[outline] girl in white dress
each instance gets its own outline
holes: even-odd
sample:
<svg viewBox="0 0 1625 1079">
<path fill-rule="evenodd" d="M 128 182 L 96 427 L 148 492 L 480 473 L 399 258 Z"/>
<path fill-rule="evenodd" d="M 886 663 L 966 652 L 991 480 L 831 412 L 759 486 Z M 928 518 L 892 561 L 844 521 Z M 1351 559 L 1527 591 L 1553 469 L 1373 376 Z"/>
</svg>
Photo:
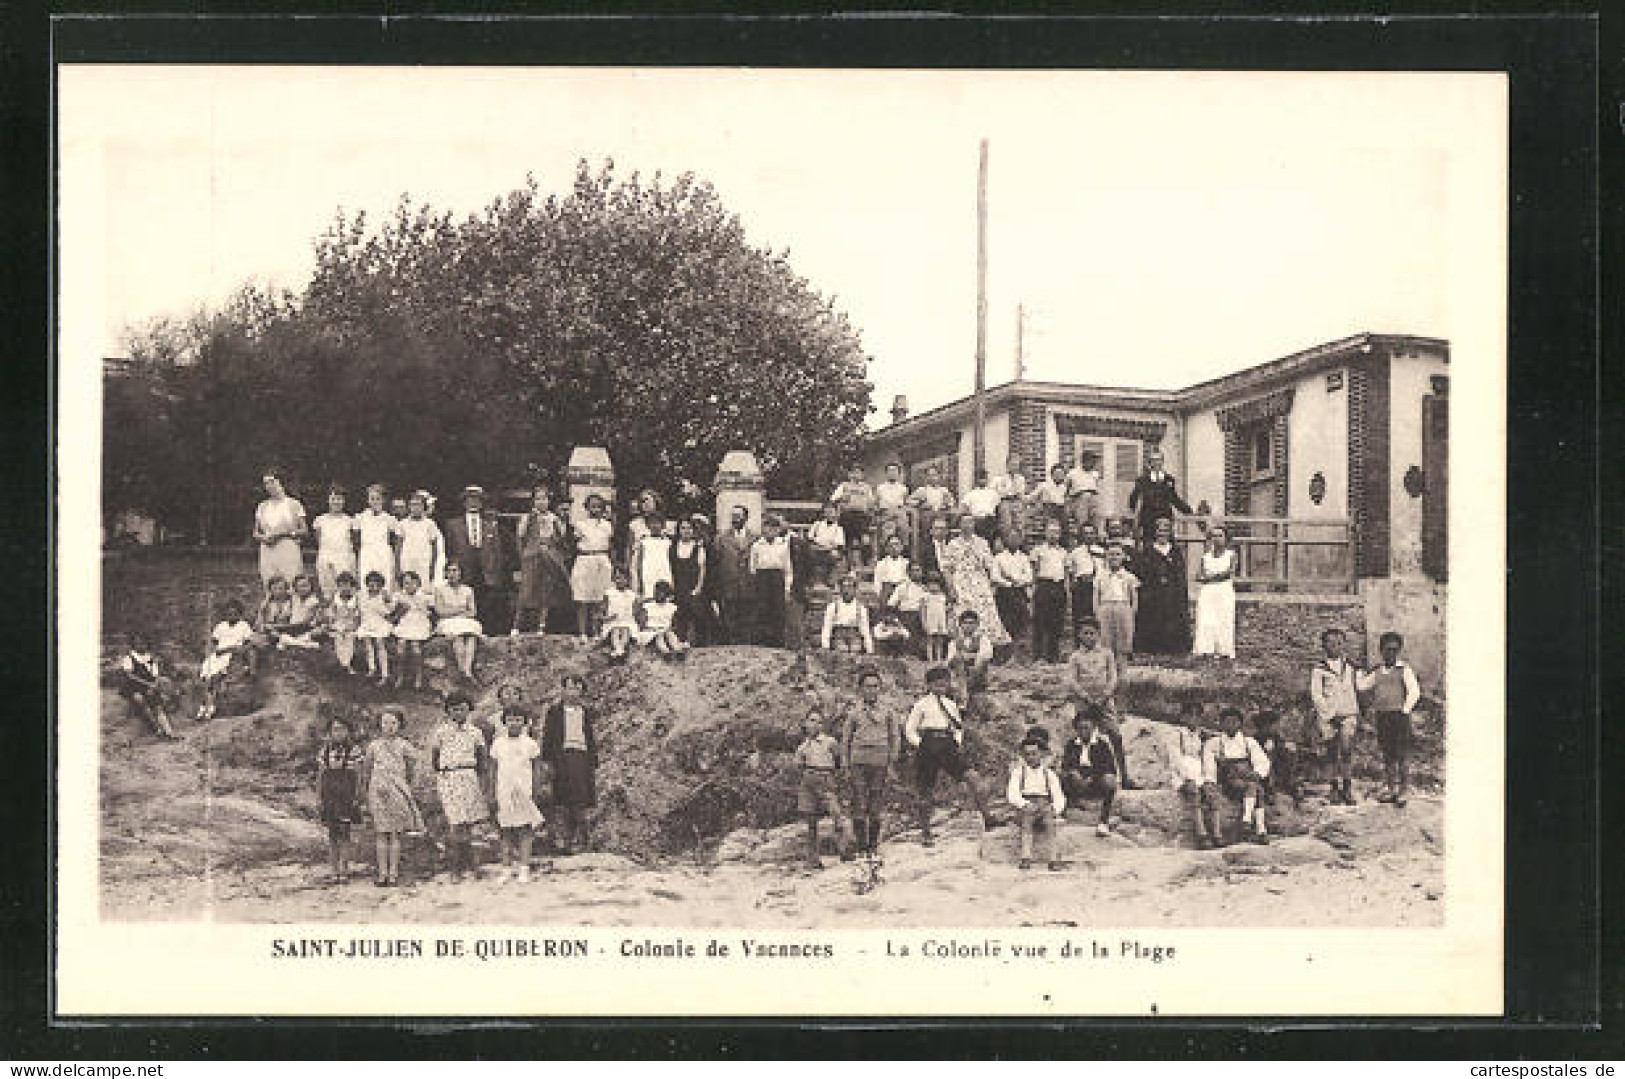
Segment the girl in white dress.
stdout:
<svg viewBox="0 0 1625 1079">
<path fill-rule="evenodd" d="M 361 642 L 368 675 L 375 678 L 380 686 L 385 685 L 390 677 L 390 661 L 389 640 L 394 634 L 395 599 L 385 590 L 385 579 L 381 573 L 375 570 L 367 573 L 365 580 L 365 592 L 359 600 L 361 618 L 356 637 Z"/>
<path fill-rule="evenodd" d="M 605 594 L 605 614 L 601 637 L 609 643 L 611 661 L 622 662 L 628 657 L 631 639 L 641 631 L 636 616 L 637 596 L 628 586 L 628 576 L 624 570 L 616 569 L 613 575 L 613 585 Z"/>
<path fill-rule="evenodd" d="M 259 545 L 259 569 L 263 584 L 267 585 L 276 576 L 289 581 L 303 570 L 303 557 L 299 541 L 308 531 L 304 508 L 298 500 L 287 495 L 280 474 L 268 470 L 261 479 L 268 497 L 256 507 L 253 538 Z"/>
<path fill-rule="evenodd" d="M 636 542 L 631 560 L 636 590 L 642 600 L 654 600 L 656 586 L 662 582 L 674 589 L 674 579 L 671 562 L 672 540 L 666 533 L 666 521 L 656 513 L 644 518 L 646 532 Z"/>
<path fill-rule="evenodd" d="M 444 555 L 445 546 L 443 536 L 438 524 L 427 516 L 427 493 L 418 490 L 408 497 L 408 516 L 397 523 L 400 538 L 399 566 L 402 577 L 408 571 L 415 572 L 424 588 L 432 588 L 443 581 Z"/>
<path fill-rule="evenodd" d="M 316 517 L 311 525 L 318 542 L 316 563 L 318 580 L 322 596 L 330 600 L 337 591 L 338 576 L 343 573 L 355 574 L 357 569 L 355 542 L 356 520 L 345 511 L 346 497 L 342 489 L 333 486 L 328 493 L 328 512 Z"/>
<path fill-rule="evenodd" d="M 1234 658 L 1235 596 L 1233 581 L 1237 563 L 1237 552 L 1228 546 L 1225 528 L 1215 525 L 1209 529 L 1206 547 L 1201 557 L 1196 579 L 1200 587 L 1196 608 L 1194 654 Z"/>
<path fill-rule="evenodd" d="M 529 714 L 521 708 L 510 707 L 503 710 L 502 729 L 493 734 L 490 746 L 490 757 L 494 770 L 493 792 L 497 822 L 501 835 L 505 867 L 521 882 L 529 881 L 529 866 L 535 826 L 543 823 L 543 817 L 535 803 L 534 794 L 541 782 L 537 774 L 541 753 L 540 746 L 528 732 Z"/>
<path fill-rule="evenodd" d="M 198 713 L 198 720 L 211 719 L 215 713 L 217 692 L 238 653 L 247 659 L 251 672 L 253 667 L 251 640 L 253 636 L 253 627 L 245 618 L 242 604 L 234 599 L 226 602 L 222 609 L 222 619 L 211 631 L 210 650 L 200 666 L 199 675 L 203 690 L 203 701 Z"/>
<path fill-rule="evenodd" d="M 399 683 L 404 684 L 409 667 L 415 671 L 414 689 L 422 690 L 424 684 L 423 643 L 433 635 L 430 594 L 422 589 L 422 580 L 415 570 L 407 569 L 401 575 L 401 592 L 396 596 L 399 615 L 394 634 L 401 643 Z"/>
<path fill-rule="evenodd" d="M 638 634 L 639 643 L 652 648 L 658 655 L 668 659 L 685 657 L 689 647 L 672 629 L 678 609 L 672 598 L 672 588 L 669 582 L 661 581 L 655 584 L 653 599 L 643 604 L 643 628 Z"/>
<path fill-rule="evenodd" d="M 586 500 L 587 517 L 572 523 L 576 541 L 576 554 L 570 577 L 572 594 L 576 607 L 578 633 L 583 641 L 590 641 L 597 636 L 596 622 L 612 576 L 610 551 L 614 527 L 607 514 L 607 504 L 600 495 L 592 494 Z"/>
<path fill-rule="evenodd" d="M 400 534 L 399 521 L 386 510 L 386 492 L 382 485 L 374 484 L 367 488 L 367 508 L 356 515 L 354 519 L 359 538 L 358 575 L 364 584 L 368 574 L 375 572 L 381 574 L 387 587 L 394 585 L 397 573 L 395 549 L 399 542 Z"/>
</svg>

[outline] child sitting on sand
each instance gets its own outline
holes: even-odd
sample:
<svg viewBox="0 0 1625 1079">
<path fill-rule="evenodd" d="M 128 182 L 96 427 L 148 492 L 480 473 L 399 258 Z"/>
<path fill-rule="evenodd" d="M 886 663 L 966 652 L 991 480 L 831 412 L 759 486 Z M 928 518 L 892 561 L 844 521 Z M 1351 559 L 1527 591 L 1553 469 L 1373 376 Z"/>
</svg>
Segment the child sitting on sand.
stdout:
<svg viewBox="0 0 1625 1079">
<path fill-rule="evenodd" d="M 657 655 L 669 660 L 685 658 L 690 646 L 674 631 L 673 624 L 678 612 L 677 604 L 672 599 L 673 592 L 671 584 L 665 580 L 655 581 L 653 588 L 653 599 L 642 604 L 643 627 L 638 634 L 639 643 L 651 648 Z"/>
<path fill-rule="evenodd" d="M 1020 869 L 1031 869 L 1035 832 L 1045 837 L 1048 854 L 1048 869 L 1058 871 L 1063 867 L 1057 856 L 1057 828 L 1064 819 L 1066 800 L 1061 780 L 1044 760 L 1045 745 L 1037 735 L 1029 733 L 1020 744 L 1020 756 L 1012 767 L 1006 791 L 1006 799 L 1016 811 L 1020 836 Z"/>
<path fill-rule="evenodd" d="M 1221 794 L 1242 802 L 1241 823 L 1252 821 L 1254 827 L 1253 842 L 1263 845 L 1269 843 L 1263 807 L 1259 802 L 1261 780 L 1269 774 L 1269 760 L 1257 742 L 1242 731 L 1242 716 L 1239 709 L 1227 707 L 1220 711 L 1221 733 L 1209 739 L 1202 750 L 1203 780 L 1199 821 L 1203 830 L 1198 845 L 1207 848 L 1224 845 L 1220 818 L 1223 804 Z"/>
<path fill-rule="evenodd" d="M 170 713 L 176 703 L 173 682 L 164 674 L 162 662 L 152 648 L 150 639 L 145 632 L 137 630 L 130 634 L 130 647 L 119 662 L 119 693 L 129 701 L 133 711 L 162 737 L 173 740 L 177 737 L 170 722 Z"/>
<path fill-rule="evenodd" d="M 232 664 L 240 658 L 246 663 L 251 677 L 256 666 L 251 645 L 254 630 L 244 617 L 244 608 L 240 601 L 231 599 L 222 606 L 222 619 L 211 632 L 211 647 L 199 670 L 204 698 L 197 717 L 200 721 L 212 718 L 215 714 L 217 693 Z"/>
<path fill-rule="evenodd" d="M 600 637 L 608 643 L 611 662 L 624 663 L 629 656 L 631 641 L 640 630 L 637 618 L 637 594 L 629 588 L 629 576 L 625 570 L 617 568 L 613 574 L 613 585 L 605 592 L 605 612 Z"/>
</svg>

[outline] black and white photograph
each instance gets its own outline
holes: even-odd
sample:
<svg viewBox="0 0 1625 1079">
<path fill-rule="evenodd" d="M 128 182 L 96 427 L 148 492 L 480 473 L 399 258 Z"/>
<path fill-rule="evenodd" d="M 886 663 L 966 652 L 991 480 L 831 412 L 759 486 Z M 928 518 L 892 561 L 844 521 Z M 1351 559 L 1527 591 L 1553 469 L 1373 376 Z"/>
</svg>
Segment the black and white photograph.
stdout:
<svg viewBox="0 0 1625 1079">
<path fill-rule="evenodd" d="M 500 995 L 505 960 L 577 961 L 516 1008 L 593 1010 L 569 988 L 612 980 L 619 1011 L 672 1008 L 671 998 L 627 1004 L 645 968 L 651 995 L 724 939 L 749 973 L 715 1008 L 894 1009 L 904 984 L 930 1002 L 986 977 L 1039 991 L 1008 941 L 1039 933 L 1063 982 L 1074 950 L 1119 972 L 1054 990 L 1059 1005 L 1103 1012 L 1149 977 L 1185 978 L 1186 1007 L 1227 1012 L 1274 1000 L 1324 1012 L 1495 1011 L 1500 1005 L 1505 284 L 1505 79 L 1492 74 L 66 65 L 59 70 L 64 669 L 59 758 L 63 1005 L 111 1006 L 101 940 L 202 971 L 173 999 L 225 1011 L 234 992 L 308 1011 L 318 980 L 389 979 L 445 931 L 492 953 L 443 968 Z M 953 997 L 946 1011 L 1034 1010 L 1036 997 Z M 1292 971 L 1233 991 L 1221 970 L 1256 961 Z M 1316 957 L 1344 976 L 1292 989 Z M 437 967 L 422 966 L 411 990 L 433 1000 Z M 439 1005 L 503 1010 L 477 994 Z"/>
</svg>

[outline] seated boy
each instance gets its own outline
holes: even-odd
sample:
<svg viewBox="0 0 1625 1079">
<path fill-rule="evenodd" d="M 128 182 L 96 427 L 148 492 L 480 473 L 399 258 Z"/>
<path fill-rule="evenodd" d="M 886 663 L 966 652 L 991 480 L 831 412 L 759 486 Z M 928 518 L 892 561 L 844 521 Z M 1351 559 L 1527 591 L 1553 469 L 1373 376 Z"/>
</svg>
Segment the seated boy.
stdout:
<svg viewBox="0 0 1625 1079">
<path fill-rule="evenodd" d="M 1281 793 L 1291 798 L 1295 807 L 1301 803 L 1301 792 L 1298 784 L 1296 747 L 1280 733 L 1280 717 L 1274 710 L 1264 710 L 1254 716 L 1255 738 L 1270 762 L 1268 774 L 1263 778 L 1261 795 L 1265 804 L 1273 807 L 1276 793 Z"/>
<path fill-rule="evenodd" d="M 889 616 L 893 615 L 907 634 L 905 646 L 897 652 L 908 651 L 923 657 L 925 640 L 922 612 L 926 597 L 922 567 L 916 562 L 909 562 L 907 578 L 892 589 L 883 602 L 883 613 Z"/>
<path fill-rule="evenodd" d="M 1089 798 L 1099 797 L 1102 803 L 1096 834 L 1103 836 L 1110 835 L 1110 815 L 1120 783 L 1121 763 L 1112 742 L 1098 726 L 1103 713 L 1098 705 L 1079 706 L 1062 706 L 1072 710 L 1071 725 L 1075 732 L 1062 749 L 1061 779 L 1066 797 L 1071 804 L 1079 806 Z"/>
<path fill-rule="evenodd" d="M 1221 822 L 1224 796 L 1241 801 L 1241 823 L 1252 821 L 1254 827 L 1253 842 L 1263 845 L 1269 843 L 1263 807 L 1259 803 L 1261 781 L 1269 772 L 1269 760 L 1256 740 L 1242 732 L 1242 715 L 1238 708 L 1226 707 L 1220 711 L 1221 733 L 1209 739 L 1203 749 L 1203 782 L 1198 823 L 1200 831 L 1199 846 L 1208 849 L 1223 845 Z"/>
<path fill-rule="evenodd" d="M 963 694 L 961 699 L 968 714 L 982 720 L 989 718 L 987 695 L 989 671 L 994 655 L 991 638 L 980 629 L 980 617 L 975 610 L 968 608 L 960 612 L 957 621 L 957 631 L 950 640 L 947 659 L 950 668 L 956 676 Z"/>
<path fill-rule="evenodd" d="M 1020 869 L 1031 869 L 1035 833 L 1044 834 L 1048 851 L 1048 868 L 1053 872 L 1063 867 L 1057 856 L 1057 826 L 1064 818 L 1066 800 L 1061 781 L 1044 760 L 1044 746 L 1036 736 L 1030 734 L 1021 742 L 1019 759 L 1013 765 L 1006 792 L 1007 801 L 1016 810 L 1020 837 Z"/>
<path fill-rule="evenodd" d="M 839 595 L 829 600 L 824 612 L 821 641 L 824 650 L 871 654 L 874 650 L 867 606 L 857 597 L 857 578 L 849 573 L 840 578 Z"/>
<path fill-rule="evenodd" d="M 1136 789 L 1127 772 L 1127 760 L 1117 719 L 1115 693 L 1118 682 L 1118 664 L 1116 656 L 1102 641 L 1099 622 L 1092 617 L 1084 619 L 1079 628 L 1079 643 L 1069 660 L 1069 674 L 1073 698 L 1084 707 L 1097 706 L 1099 710 L 1097 724 L 1111 741 L 1117 754 L 1122 785 L 1125 789 Z"/>
<path fill-rule="evenodd" d="M 169 716 L 178 704 L 178 696 L 171 678 L 165 674 L 163 660 L 152 650 L 150 639 L 142 630 L 130 633 L 130 647 L 119 663 L 119 679 L 118 692 L 129 701 L 132 710 L 162 737 L 173 740 L 177 738 Z"/>
</svg>

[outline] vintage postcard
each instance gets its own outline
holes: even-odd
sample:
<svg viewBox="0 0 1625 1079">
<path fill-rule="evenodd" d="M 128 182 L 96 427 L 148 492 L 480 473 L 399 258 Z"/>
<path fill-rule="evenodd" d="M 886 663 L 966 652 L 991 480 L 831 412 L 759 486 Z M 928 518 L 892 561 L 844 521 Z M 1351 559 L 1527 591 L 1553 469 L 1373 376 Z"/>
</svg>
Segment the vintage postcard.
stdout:
<svg viewBox="0 0 1625 1079">
<path fill-rule="evenodd" d="M 57 68 L 59 579 L 57 1006 L 61 1016 L 539 1015 L 1495 1015 L 1502 1010 L 1507 81 L 1497 74 L 85 65 Z"/>
</svg>

